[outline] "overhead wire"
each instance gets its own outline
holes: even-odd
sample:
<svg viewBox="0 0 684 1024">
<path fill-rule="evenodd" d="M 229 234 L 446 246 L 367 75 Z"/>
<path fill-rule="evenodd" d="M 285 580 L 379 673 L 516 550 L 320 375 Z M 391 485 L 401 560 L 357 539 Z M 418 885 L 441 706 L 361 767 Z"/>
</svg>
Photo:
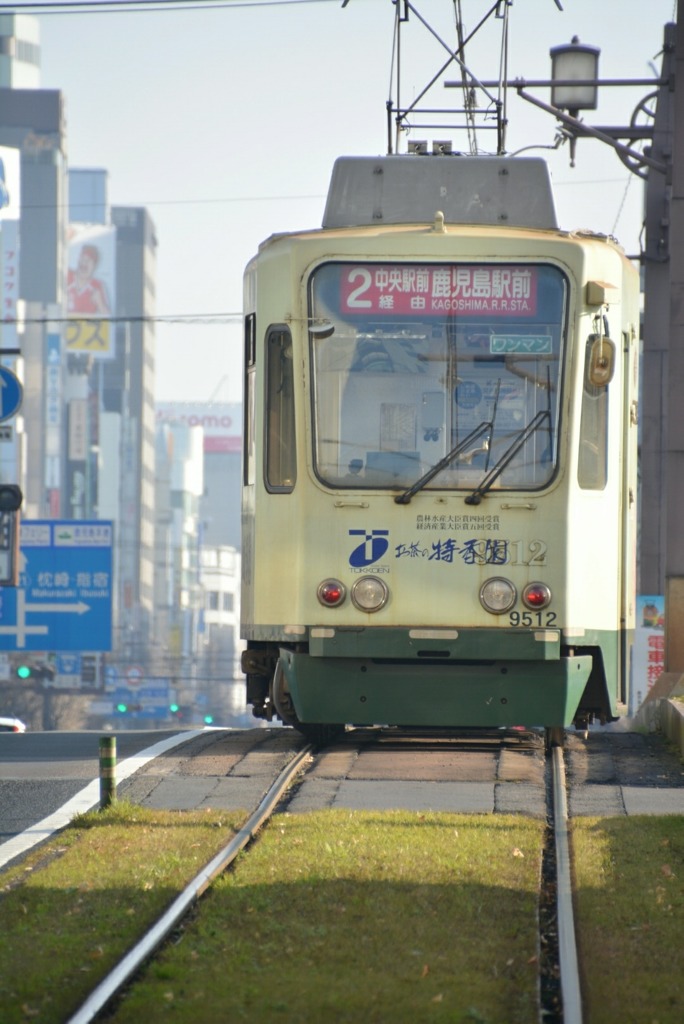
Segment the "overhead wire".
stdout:
<svg viewBox="0 0 684 1024">
<path fill-rule="evenodd" d="M 199 0 L 193 3 L 186 0 L 56 0 L 52 3 L 43 3 L 21 2 L 8 5 L 0 4 L 0 14 L 21 11 L 35 12 L 41 16 L 80 14 L 172 12 L 193 10 L 230 9 L 283 6 L 321 3 L 328 4 L 337 3 L 339 0 Z"/>
<path fill-rule="evenodd" d="M 465 63 L 465 44 L 461 0 L 454 0 L 454 13 L 458 46 L 458 52 L 463 62 L 459 65 L 463 91 L 463 101 L 466 120 L 466 128 L 470 154 L 474 156 L 477 152 L 477 137 L 474 110 L 475 102 L 475 93 L 468 80 Z"/>
</svg>

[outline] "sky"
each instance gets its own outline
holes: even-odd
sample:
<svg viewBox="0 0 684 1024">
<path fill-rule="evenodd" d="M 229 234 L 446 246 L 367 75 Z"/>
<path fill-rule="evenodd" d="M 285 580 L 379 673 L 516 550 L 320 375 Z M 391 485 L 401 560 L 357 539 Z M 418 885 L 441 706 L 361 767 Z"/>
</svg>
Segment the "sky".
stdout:
<svg viewBox="0 0 684 1024">
<path fill-rule="evenodd" d="M 158 401 L 241 401 L 242 277 L 245 265 L 271 233 L 320 227 L 333 162 L 341 155 L 375 156 L 387 152 L 386 101 L 397 96 L 391 64 L 395 6 L 387 0 L 288 0 L 182 0 L 166 0 L 165 9 L 132 10 L 129 3 L 108 11 L 50 3 L 34 9 L 17 3 L 15 10 L 38 15 L 41 28 L 42 87 L 64 92 L 69 167 L 107 169 L 111 205 L 145 206 L 151 214 L 158 237 L 156 395 Z M 549 79 L 550 48 L 573 39 L 600 47 L 600 78 L 655 78 L 660 68 L 664 24 L 675 19 L 674 0 L 515 0 L 509 6 L 508 78 Z M 580 139 L 573 169 L 567 145 L 553 150 L 557 121 L 509 91 L 507 152 L 535 146 L 525 154 L 549 159 L 559 223 L 563 229 L 590 229 L 616 236 L 629 254 L 638 253 L 642 218 L 643 184 L 604 143 Z M 421 91 L 449 59 L 443 43 L 455 44 L 453 0 L 413 0 L 413 5 L 439 39 L 412 13 L 402 33 L 402 104 Z M 583 115 L 589 125 L 627 125 L 651 87 L 601 88 L 598 109 Z M 482 81 L 499 77 L 501 22 L 492 17 L 464 51 L 467 68 Z M 432 88 L 424 103 L 439 108 L 458 105 L 458 91 L 443 86 L 458 77 L 453 62 Z M 467 32 L 494 6 L 493 0 L 459 0 Z M 414 130 L 400 142 L 404 153 L 409 138 L 451 138 L 455 149 L 467 149 L 466 137 L 456 132 Z M 480 151 L 493 152 L 493 132 L 478 133 Z M 549 89 L 528 89 L 548 103 Z"/>
</svg>

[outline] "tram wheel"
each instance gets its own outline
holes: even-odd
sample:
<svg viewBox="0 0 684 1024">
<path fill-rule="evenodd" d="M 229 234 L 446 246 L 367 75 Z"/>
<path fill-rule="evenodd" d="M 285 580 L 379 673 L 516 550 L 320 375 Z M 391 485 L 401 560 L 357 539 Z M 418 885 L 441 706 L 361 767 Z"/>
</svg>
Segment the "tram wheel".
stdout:
<svg viewBox="0 0 684 1024">
<path fill-rule="evenodd" d="M 554 727 L 545 727 L 545 750 L 548 754 L 553 747 L 563 747 L 565 742 L 565 729 L 559 725 Z"/>
</svg>

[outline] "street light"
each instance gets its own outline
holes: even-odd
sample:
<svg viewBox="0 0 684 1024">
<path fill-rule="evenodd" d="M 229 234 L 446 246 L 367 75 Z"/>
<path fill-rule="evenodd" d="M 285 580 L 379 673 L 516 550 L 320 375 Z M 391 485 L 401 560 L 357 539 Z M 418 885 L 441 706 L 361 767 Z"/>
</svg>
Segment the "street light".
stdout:
<svg viewBox="0 0 684 1024">
<path fill-rule="evenodd" d="M 550 51 L 552 66 L 552 79 L 551 102 L 554 107 L 568 110 L 575 118 L 580 110 L 596 110 L 598 103 L 598 61 L 600 53 L 599 48 L 580 43 L 578 37 L 574 36 L 571 43 L 554 47 Z"/>
<path fill-rule="evenodd" d="M 598 105 L 598 61 L 600 49 L 592 46 L 580 44 L 578 37 L 574 36 L 570 44 L 564 44 L 550 49 L 552 69 L 551 105 L 560 110 L 567 110 L 572 119 L 577 119 L 580 110 L 595 110 Z M 570 165 L 574 168 L 577 137 L 575 133 L 570 133 Z"/>
</svg>

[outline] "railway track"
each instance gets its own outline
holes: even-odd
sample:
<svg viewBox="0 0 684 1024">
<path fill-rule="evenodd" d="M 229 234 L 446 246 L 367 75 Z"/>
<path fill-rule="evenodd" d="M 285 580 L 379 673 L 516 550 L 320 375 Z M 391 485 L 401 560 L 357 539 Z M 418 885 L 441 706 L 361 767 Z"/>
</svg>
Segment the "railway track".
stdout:
<svg viewBox="0 0 684 1024">
<path fill-rule="evenodd" d="M 273 813 L 279 801 L 310 755 L 312 748 L 308 745 L 298 751 L 273 782 L 259 804 L 239 831 L 231 839 L 191 881 L 154 925 L 150 928 L 134 947 L 99 984 L 77 1012 L 70 1019 L 69 1024 L 84 1024 L 96 1020 L 98 1015 L 124 988 L 131 978 L 159 947 L 216 878 L 229 867 L 238 855 L 248 844 Z"/>
<path fill-rule="evenodd" d="M 539 900 L 539 966 L 540 1018 L 549 1024 L 582 1024 L 582 1007 L 572 902 L 565 768 L 562 749 L 554 747 L 548 760 L 548 776 L 545 813 L 549 824 Z M 114 1004 L 142 966 L 151 958 L 197 903 L 200 897 L 248 845 L 277 809 L 281 809 L 287 793 L 309 765 L 315 765 L 327 752 L 322 750 L 312 761 L 312 747 L 307 745 L 296 753 L 278 775 L 259 804 L 236 835 L 226 845 L 195 877 L 168 909 L 106 977 L 101 981 L 67 1024 L 88 1024 L 97 1020 L 104 1010 Z M 390 755 L 397 750 L 397 738 L 378 733 L 377 744 L 391 744 L 385 752 Z M 471 751 L 481 745 L 472 738 L 452 741 Z M 398 744 L 410 746 L 409 736 L 404 736 Z M 525 747 L 525 737 L 517 737 L 514 741 Z M 490 738 L 483 741 L 487 745 L 497 742 Z M 504 750 L 505 741 L 500 740 L 498 745 Z"/>
</svg>

